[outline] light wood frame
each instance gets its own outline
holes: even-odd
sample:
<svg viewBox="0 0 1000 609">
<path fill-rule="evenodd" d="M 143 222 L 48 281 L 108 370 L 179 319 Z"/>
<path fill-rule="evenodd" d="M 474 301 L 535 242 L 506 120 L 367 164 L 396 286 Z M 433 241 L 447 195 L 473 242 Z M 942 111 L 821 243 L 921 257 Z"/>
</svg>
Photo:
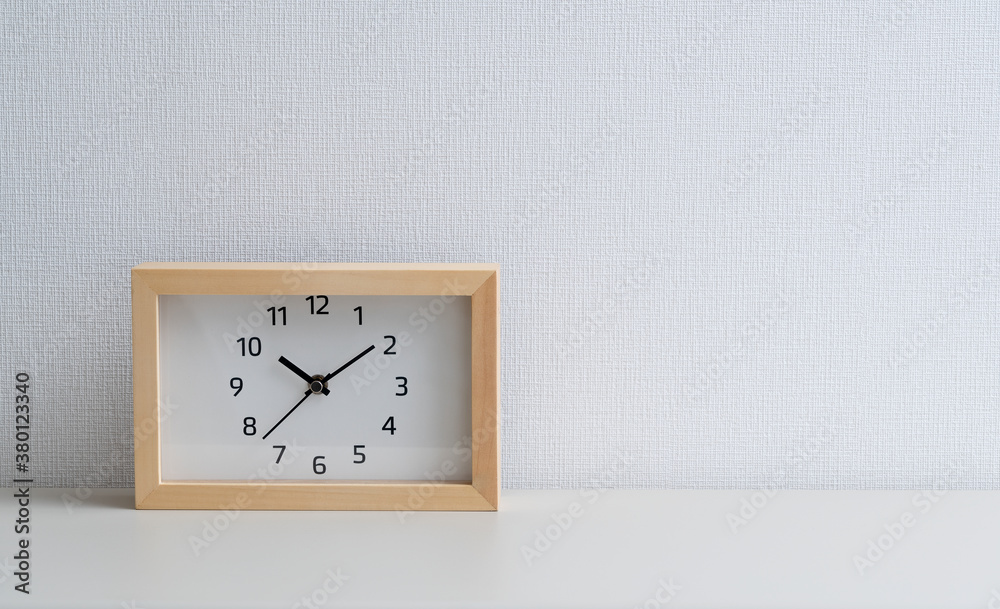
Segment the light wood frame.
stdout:
<svg viewBox="0 0 1000 609">
<path fill-rule="evenodd" d="M 137 509 L 380 510 L 449 510 L 496 511 L 499 499 L 499 400 L 498 265 L 492 264 L 146 263 L 132 268 L 133 383 L 135 447 L 135 496 Z M 442 295 L 447 287 L 449 294 L 471 296 L 471 367 L 472 479 L 470 483 L 406 482 L 299 482 L 163 481 L 161 475 L 159 381 L 158 296 L 164 294 L 271 295 Z"/>
</svg>

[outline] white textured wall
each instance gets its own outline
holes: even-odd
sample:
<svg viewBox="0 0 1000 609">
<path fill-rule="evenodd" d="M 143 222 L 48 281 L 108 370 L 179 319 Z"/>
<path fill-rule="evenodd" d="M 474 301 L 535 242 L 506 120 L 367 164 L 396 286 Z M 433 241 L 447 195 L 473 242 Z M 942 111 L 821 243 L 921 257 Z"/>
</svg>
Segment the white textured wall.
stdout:
<svg viewBox="0 0 1000 609">
<path fill-rule="evenodd" d="M 3 481 L 12 477 L 13 376 L 22 369 L 34 375 L 34 479 L 50 485 L 130 485 L 132 478 L 128 268 L 152 260 L 341 261 L 495 261 L 502 264 L 503 483 L 507 487 L 578 486 L 892 488 L 941 484 L 956 488 L 1000 488 L 1000 340 L 998 336 L 1000 22 L 995 2 L 751 3 L 569 2 L 549 3 L 266 3 L 218 2 L 119 3 L 4 2 L 0 11 L 0 266 L 0 451 Z"/>
</svg>

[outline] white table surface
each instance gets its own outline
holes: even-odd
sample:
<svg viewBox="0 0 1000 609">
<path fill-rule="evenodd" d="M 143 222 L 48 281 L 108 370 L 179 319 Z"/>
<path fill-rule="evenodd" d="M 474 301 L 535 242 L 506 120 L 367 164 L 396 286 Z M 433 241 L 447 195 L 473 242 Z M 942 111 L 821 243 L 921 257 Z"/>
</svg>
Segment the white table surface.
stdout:
<svg viewBox="0 0 1000 609">
<path fill-rule="evenodd" d="M 1000 608 L 1000 492 L 947 492 L 933 501 L 915 491 L 781 491 L 769 496 L 742 491 L 504 491 L 498 513 L 415 513 L 401 518 L 396 512 L 298 512 L 134 511 L 132 489 L 98 489 L 80 503 L 66 499 L 88 494 L 74 489 L 31 489 L 31 595 L 14 592 L 15 520 L 14 489 L 0 489 L 0 607 L 380 607 L 796 607 L 951 607 Z M 854 561 L 893 526 L 908 512 L 912 515 L 900 538 L 861 574 Z M 523 552 L 575 503 L 568 530 L 549 528 L 550 545 L 528 564 Z M 213 520 L 223 530 L 196 555 L 191 544 Z M 732 526 L 745 498 L 762 506 L 734 531 Z"/>
</svg>

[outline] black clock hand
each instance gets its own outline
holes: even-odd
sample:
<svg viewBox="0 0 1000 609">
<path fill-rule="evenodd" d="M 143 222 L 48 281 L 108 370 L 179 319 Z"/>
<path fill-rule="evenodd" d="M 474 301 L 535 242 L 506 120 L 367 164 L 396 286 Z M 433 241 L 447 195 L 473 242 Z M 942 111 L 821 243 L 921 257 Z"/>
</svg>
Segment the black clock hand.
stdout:
<svg viewBox="0 0 1000 609">
<path fill-rule="evenodd" d="M 283 356 L 280 356 L 278 361 L 288 368 L 297 375 L 311 385 L 317 380 L 313 378 Z M 330 391 L 325 387 L 320 391 L 325 395 L 329 395 Z"/>
<path fill-rule="evenodd" d="M 322 382 L 325 383 L 330 379 L 344 370 L 370 352 L 376 347 L 372 345 L 366 349 L 339 368 L 322 379 Z M 310 387 L 306 392 L 303 398 L 284 415 L 267 433 L 262 436 L 264 440 L 307 399 L 311 395 L 314 393 Z M 309 378 L 310 383 L 315 382 L 315 379 Z M 289 361 L 286 365 L 290 364 Z"/>
<path fill-rule="evenodd" d="M 338 374 L 356 362 L 360 359 L 365 355 L 374 350 L 375 346 L 372 345 L 366 349 L 346 363 L 339 368 L 322 379 L 323 382 L 325 383 Z"/>
<path fill-rule="evenodd" d="M 311 391 L 307 391 L 303 398 L 284 415 L 268 432 L 263 435 L 262 439 L 266 439 L 274 430 L 298 408 L 313 392 Z"/>
</svg>

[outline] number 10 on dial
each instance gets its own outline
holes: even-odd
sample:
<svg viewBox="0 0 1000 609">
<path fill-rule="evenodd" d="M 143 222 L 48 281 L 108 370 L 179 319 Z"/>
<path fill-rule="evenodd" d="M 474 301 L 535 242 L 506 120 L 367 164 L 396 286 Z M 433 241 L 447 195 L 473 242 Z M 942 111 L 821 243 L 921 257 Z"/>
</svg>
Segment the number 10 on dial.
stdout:
<svg viewBox="0 0 1000 609">
<path fill-rule="evenodd" d="M 215 508 L 232 500 L 251 509 L 434 509 L 495 510 L 498 502 L 498 415 L 497 269 L 496 265 L 360 265 L 148 264 L 133 268 L 133 357 L 136 428 L 136 505 L 141 508 Z"/>
</svg>

